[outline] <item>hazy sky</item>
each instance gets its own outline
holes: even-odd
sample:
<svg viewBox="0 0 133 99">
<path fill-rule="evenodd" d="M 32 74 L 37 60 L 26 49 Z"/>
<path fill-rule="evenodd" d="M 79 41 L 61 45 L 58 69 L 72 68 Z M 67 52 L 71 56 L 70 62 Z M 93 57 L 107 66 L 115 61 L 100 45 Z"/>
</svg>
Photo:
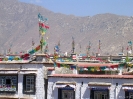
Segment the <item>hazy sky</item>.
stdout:
<svg viewBox="0 0 133 99">
<path fill-rule="evenodd" d="M 28 3 L 30 3 L 42 6 L 47 9 L 56 13 L 62 13 L 68 15 L 73 14 L 71 15 L 80 16 L 92 16 L 97 14 L 110 13 L 120 15 L 129 16 L 133 16 L 133 0 L 18 0 L 20 1 Z"/>
</svg>

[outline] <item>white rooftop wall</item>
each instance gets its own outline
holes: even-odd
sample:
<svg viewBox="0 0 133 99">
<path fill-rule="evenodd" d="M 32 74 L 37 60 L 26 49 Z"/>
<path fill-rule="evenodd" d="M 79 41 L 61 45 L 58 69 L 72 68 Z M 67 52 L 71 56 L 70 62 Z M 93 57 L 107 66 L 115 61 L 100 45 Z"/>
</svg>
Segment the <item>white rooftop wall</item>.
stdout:
<svg viewBox="0 0 133 99">
<path fill-rule="evenodd" d="M 58 88 L 54 86 L 57 84 L 55 83 L 59 81 L 66 82 L 76 82 L 75 97 L 75 99 L 90 99 L 90 90 L 88 86 L 88 83 L 91 82 L 100 82 L 111 83 L 111 86 L 109 92 L 110 99 L 124 99 L 125 95 L 125 91 L 122 88 L 122 84 L 127 83 L 132 83 L 133 81 L 133 79 L 112 79 L 114 78 L 110 79 L 112 78 L 107 79 L 97 78 L 65 78 L 53 77 L 49 77 L 48 84 L 48 99 L 58 99 Z M 81 82 L 83 82 L 83 86 L 81 86 Z M 118 85 L 116 88 L 116 83 L 118 83 Z"/>
</svg>

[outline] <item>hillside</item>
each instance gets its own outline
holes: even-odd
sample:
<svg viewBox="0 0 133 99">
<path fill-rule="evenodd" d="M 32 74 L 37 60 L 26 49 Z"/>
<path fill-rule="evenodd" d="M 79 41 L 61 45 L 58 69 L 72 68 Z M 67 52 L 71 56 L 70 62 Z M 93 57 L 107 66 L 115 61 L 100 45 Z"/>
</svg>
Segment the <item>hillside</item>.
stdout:
<svg viewBox="0 0 133 99">
<path fill-rule="evenodd" d="M 108 54 L 110 55 L 115 54 L 121 51 L 122 45 L 124 48 L 124 53 L 126 53 L 126 49 L 128 44 L 127 41 L 132 41 L 133 33 L 133 17 L 115 15 L 109 13 L 96 15 L 91 17 L 89 16 L 83 17 L 79 17 L 72 15 L 66 15 L 59 13 L 55 13 L 46 9 L 42 7 L 30 4 L 23 3 L 18 1 L 19 0 L 0 0 L 0 47 L 0 53 L 3 53 L 11 47 L 11 51 L 14 52 L 26 51 L 32 49 L 31 43 L 33 38 L 35 42 L 35 46 L 39 44 L 39 35 L 38 20 L 37 16 L 39 12 L 40 13 L 47 18 L 49 18 L 47 22 L 50 27 L 44 38 L 48 38 L 47 42 L 49 46 L 49 53 L 53 53 L 54 47 L 58 42 L 60 39 L 61 48 L 60 48 L 62 52 L 71 52 L 71 48 L 72 37 L 74 37 L 75 43 L 76 44 L 75 48 L 75 52 L 78 53 L 86 53 L 86 48 L 88 45 L 90 40 L 91 44 L 90 54 L 99 52 L 98 51 L 98 47 L 99 39 L 101 42 L 101 48 L 100 53 L 103 54 Z M 81 48 L 80 50 L 80 46 L 81 44 Z"/>
</svg>

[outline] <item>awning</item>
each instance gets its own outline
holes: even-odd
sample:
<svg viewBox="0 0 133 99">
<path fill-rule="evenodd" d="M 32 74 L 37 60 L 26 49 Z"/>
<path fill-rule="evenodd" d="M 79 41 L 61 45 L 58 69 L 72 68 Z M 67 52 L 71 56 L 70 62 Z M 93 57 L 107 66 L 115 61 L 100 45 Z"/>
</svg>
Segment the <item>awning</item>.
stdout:
<svg viewBox="0 0 133 99">
<path fill-rule="evenodd" d="M 71 87 L 72 88 L 76 88 L 76 83 L 74 82 L 56 82 L 56 86 L 55 87 L 60 88 L 64 88 L 67 87 L 65 88 Z"/>
<path fill-rule="evenodd" d="M 122 89 L 127 90 L 133 90 L 133 85 L 132 87 L 128 86 L 124 86 L 123 88 L 122 86 Z"/>
<path fill-rule="evenodd" d="M 16 70 L 14 71 L 0 71 L 0 74 L 17 74 L 19 72 Z"/>
<path fill-rule="evenodd" d="M 18 73 L 21 74 L 37 74 L 37 70 L 22 70 Z"/>
<path fill-rule="evenodd" d="M 92 90 L 109 90 L 111 85 L 111 83 L 99 82 L 89 82 L 88 84 L 88 88 Z"/>
<path fill-rule="evenodd" d="M 31 74 L 32 73 L 37 74 L 37 70 L 19 70 L 21 69 L 15 70 L 8 70 L 10 69 L 7 70 L 3 69 L 5 70 L 0 70 L 0 74 L 19 74 L 17 73 L 22 74 Z"/>
<path fill-rule="evenodd" d="M 133 83 L 125 83 L 122 85 L 122 89 L 127 90 L 133 90 Z"/>
<path fill-rule="evenodd" d="M 121 85 L 123 86 L 133 86 L 133 83 L 125 83 L 123 84 Z"/>
<path fill-rule="evenodd" d="M 111 83 L 99 82 L 90 82 L 89 81 L 88 86 L 111 86 Z"/>
</svg>

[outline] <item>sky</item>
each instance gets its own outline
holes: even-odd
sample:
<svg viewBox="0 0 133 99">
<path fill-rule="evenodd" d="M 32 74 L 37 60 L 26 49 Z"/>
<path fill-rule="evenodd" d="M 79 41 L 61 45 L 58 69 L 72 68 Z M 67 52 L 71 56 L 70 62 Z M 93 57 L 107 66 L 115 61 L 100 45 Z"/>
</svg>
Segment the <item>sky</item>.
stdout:
<svg viewBox="0 0 133 99">
<path fill-rule="evenodd" d="M 41 6 L 47 9 L 56 13 L 60 13 L 68 15 L 72 15 L 84 17 L 85 16 L 93 16 L 99 14 L 110 13 L 118 15 L 129 16 L 133 16 L 133 0 L 18 0 L 22 2 L 30 3 Z"/>
</svg>

